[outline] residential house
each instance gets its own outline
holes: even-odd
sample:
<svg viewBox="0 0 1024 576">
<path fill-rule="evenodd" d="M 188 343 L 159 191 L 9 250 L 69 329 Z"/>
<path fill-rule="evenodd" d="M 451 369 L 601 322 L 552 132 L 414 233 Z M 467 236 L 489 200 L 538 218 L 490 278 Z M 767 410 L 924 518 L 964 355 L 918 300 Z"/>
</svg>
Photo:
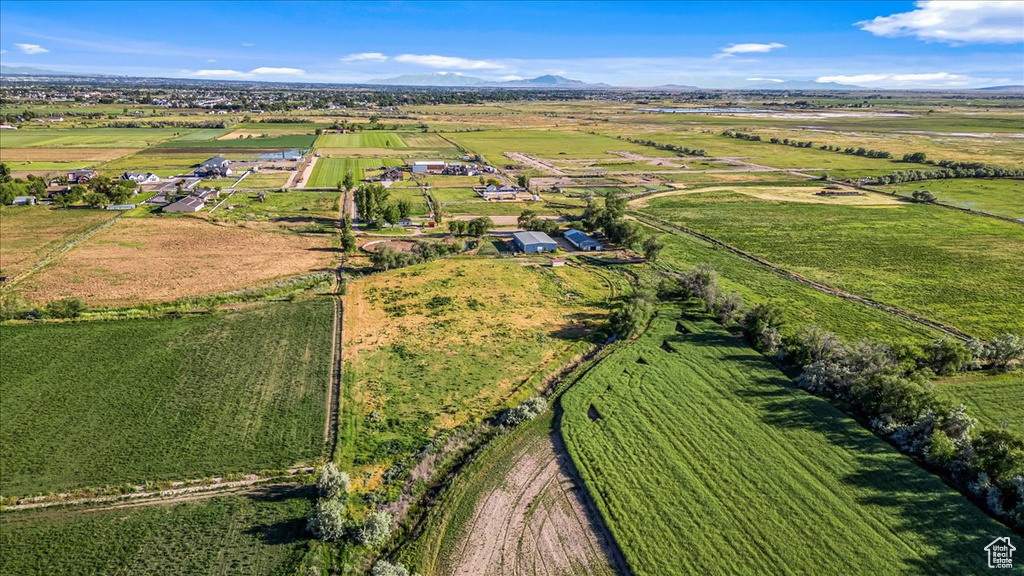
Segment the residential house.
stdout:
<svg viewBox="0 0 1024 576">
<path fill-rule="evenodd" d="M 156 183 L 160 181 L 160 177 L 153 173 L 130 172 L 126 172 L 121 175 L 121 179 L 133 181 L 139 184 L 145 184 Z"/>
<path fill-rule="evenodd" d="M 85 184 L 98 175 L 97 171 L 90 169 L 81 169 L 68 172 L 67 174 L 68 182 L 76 184 Z"/>
<path fill-rule="evenodd" d="M 217 177 L 230 176 L 232 173 L 229 160 L 221 156 L 216 156 L 203 162 L 196 168 L 194 172 L 197 177 Z"/>
<path fill-rule="evenodd" d="M 188 196 L 184 198 L 168 205 L 163 208 L 163 212 L 199 212 L 205 205 L 203 200 L 194 196 Z"/>
</svg>

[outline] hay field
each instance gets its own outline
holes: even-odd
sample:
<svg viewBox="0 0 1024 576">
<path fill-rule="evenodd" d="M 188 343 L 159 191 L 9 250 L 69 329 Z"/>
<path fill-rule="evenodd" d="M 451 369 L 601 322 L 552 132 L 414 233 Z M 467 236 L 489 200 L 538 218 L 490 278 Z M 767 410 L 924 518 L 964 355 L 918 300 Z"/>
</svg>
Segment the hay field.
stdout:
<svg viewBox="0 0 1024 576">
<path fill-rule="evenodd" d="M 112 211 L 77 209 L 72 210 L 51 208 L 42 206 L 2 206 L 0 210 L 0 275 L 14 276 L 27 270 L 53 251 L 98 225 L 113 218 L 117 213 Z"/>
</svg>

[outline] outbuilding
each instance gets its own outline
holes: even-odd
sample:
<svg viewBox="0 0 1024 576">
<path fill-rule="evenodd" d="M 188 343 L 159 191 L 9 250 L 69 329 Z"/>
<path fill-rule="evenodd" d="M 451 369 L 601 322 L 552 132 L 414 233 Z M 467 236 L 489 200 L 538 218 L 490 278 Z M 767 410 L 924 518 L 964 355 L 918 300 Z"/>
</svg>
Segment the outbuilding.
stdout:
<svg viewBox="0 0 1024 576">
<path fill-rule="evenodd" d="M 542 232 L 530 231 L 518 232 L 513 234 L 513 240 L 517 248 L 521 251 L 527 253 L 539 253 L 554 252 L 557 248 L 557 243 L 549 236 Z"/>
<path fill-rule="evenodd" d="M 33 195 L 26 196 L 17 196 L 12 200 L 12 205 L 35 205 L 37 201 L 37 197 Z"/>
<path fill-rule="evenodd" d="M 205 205 L 203 200 L 194 196 L 188 196 L 183 199 L 168 205 L 163 208 L 163 212 L 199 212 Z"/>
<path fill-rule="evenodd" d="M 580 230 L 570 229 L 564 233 L 564 237 L 574 246 L 581 251 L 602 251 L 604 246 L 590 236 Z"/>
</svg>

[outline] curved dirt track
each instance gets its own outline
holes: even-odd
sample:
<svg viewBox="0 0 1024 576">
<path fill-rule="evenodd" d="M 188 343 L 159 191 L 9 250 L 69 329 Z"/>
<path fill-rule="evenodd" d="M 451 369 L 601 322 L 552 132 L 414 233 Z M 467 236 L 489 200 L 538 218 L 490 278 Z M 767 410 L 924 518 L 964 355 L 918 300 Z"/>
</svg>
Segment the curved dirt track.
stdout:
<svg viewBox="0 0 1024 576">
<path fill-rule="evenodd" d="M 611 575 L 621 573 L 622 560 L 603 525 L 586 503 L 583 488 L 572 477 L 572 464 L 557 433 L 526 436 L 513 456 L 515 460 L 503 483 L 481 496 L 462 542 L 456 547 L 452 574 L 458 576 L 554 575 L 581 574 Z"/>
</svg>

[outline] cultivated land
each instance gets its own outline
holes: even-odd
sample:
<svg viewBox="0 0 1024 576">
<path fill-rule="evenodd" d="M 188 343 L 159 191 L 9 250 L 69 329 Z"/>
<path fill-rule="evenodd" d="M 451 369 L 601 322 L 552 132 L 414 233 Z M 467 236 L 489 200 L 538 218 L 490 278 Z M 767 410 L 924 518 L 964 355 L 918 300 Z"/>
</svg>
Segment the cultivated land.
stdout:
<svg viewBox="0 0 1024 576">
<path fill-rule="evenodd" d="M 270 283 L 291 276 L 329 268 L 335 255 L 331 237 L 323 234 L 293 234 L 245 228 L 229 224 L 216 224 L 192 217 L 127 218 L 89 238 L 19 285 L 26 299 L 33 303 L 68 297 L 79 297 L 91 305 L 128 306 L 134 303 L 157 302 L 210 294 Z"/>
<path fill-rule="evenodd" d="M 106 321 L 5 327 L 0 335 L 0 351 L 5 359 L 0 368 L 0 415 L 4 423 L 0 435 L 4 469 L 0 493 L 6 496 L 160 480 L 181 480 L 230 473 L 249 473 L 312 462 L 322 454 L 325 392 L 328 385 L 333 308 L 326 298 L 296 303 L 266 305 L 242 311 L 180 319 Z M 47 362 L 41 364 L 30 350 L 47 350 Z"/>
<path fill-rule="evenodd" d="M 445 494 L 442 505 L 432 511 L 428 526 L 404 556 L 425 575 L 446 574 L 473 575 L 547 574 L 616 575 L 610 560 L 614 546 L 595 512 L 584 504 L 584 488 L 573 480 L 567 454 L 549 414 L 498 439 L 465 470 L 459 476 Z"/>
<path fill-rule="evenodd" d="M 311 504 L 307 491 L 286 487 L 242 496 L 228 496 L 179 504 L 97 511 L 89 510 L 47 512 L 43 514 L 8 513 L 2 518 L 5 526 L 0 553 L 0 572 L 7 574 L 36 575 L 70 574 L 91 575 L 136 573 L 158 575 L 203 574 L 237 574 L 270 575 L 283 573 L 305 546 L 304 524 Z"/>
<path fill-rule="evenodd" d="M 957 179 L 955 180 L 915 182 L 881 188 L 910 198 L 915 191 L 927 190 L 933 193 L 939 202 L 959 207 L 1024 221 L 1024 180 L 968 179 Z"/>
<path fill-rule="evenodd" d="M 1024 294 L 1020 290 L 1020 278 L 1024 276 L 1024 227 L 997 220 L 966 215 L 940 207 L 917 204 L 886 206 L 857 206 L 766 200 L 729 192 L 715 192 L 653 198 L 643 212 L 693 228 L 815 280 L 912 311 L 980 337 L 989 338 L 1006 331 L 1024 332 Z"/>
<path fill-rule="evenodd" d="M 982 427 L 993 428 L 1006 427 L 1018 433 L 1024 433 L 1024 374 L 1018 371 L 1000 374 L 978 374 L 962 375 L 938 380 L 936 386 L 939 394 L 954 401 L 966 404 L 969 413 L 976 417 Z"/>
<path fill-rule="evenodd" d="M 335 188 L 343 179 L 346 173 L 350 171 L 357 182 L 363 180 L 366 176 L 365 172 L 378 169 L 383 166 L 396 166 L 402 164 L 399 160 L 388 158 L 337 158 L 321 157 L 317 161 L 306 187 L 315 188 Z"/>
<path fill-rule="evenodd" d="M 633 144 L 606 136 L 577 131 L 535 130 L 500 130 L 490 131 L 445 134 L 448 138 L 469 149 L 483 155 L 487 160 L 496 165 L 502 165 L 507 162 L 503 152 L 520 152 L 547 158 L 615 158 L 609 151 L 629 151 L 655 156 L 673 156 L 674 154 Z"/>
<path fill-rule="evenodd" d="M 663 309 L 648 332 L 598 365 L 563 396 L 563 432 L 568 448 L 633 572 L 639 575 L 827 572 L 849 574 L 925 572 L 972 573 L 986 570 L 984 555 L 977 552 L 994 537 L 1010 533 L 955 492 L 824 401 L 796 389 L 779 371 L 735 336 L 710 321 Z"/>
<path fill-rule="evenodd" d="M 345 299 L 344 345 L 345 353 L 345 387 L 336 460 L 348 469 L 381 473 L 395 459 L 418 450 L 435 434 L 478 419 L 541 388 L 542 375 L 552 372 L 591 346 L 586 337 L 603 316 L 608 291 L 601 276 L 585 270 L 554 271 L 508 260 L 458 259 L 420 265 L 348 283 Z"/>
</svg>

